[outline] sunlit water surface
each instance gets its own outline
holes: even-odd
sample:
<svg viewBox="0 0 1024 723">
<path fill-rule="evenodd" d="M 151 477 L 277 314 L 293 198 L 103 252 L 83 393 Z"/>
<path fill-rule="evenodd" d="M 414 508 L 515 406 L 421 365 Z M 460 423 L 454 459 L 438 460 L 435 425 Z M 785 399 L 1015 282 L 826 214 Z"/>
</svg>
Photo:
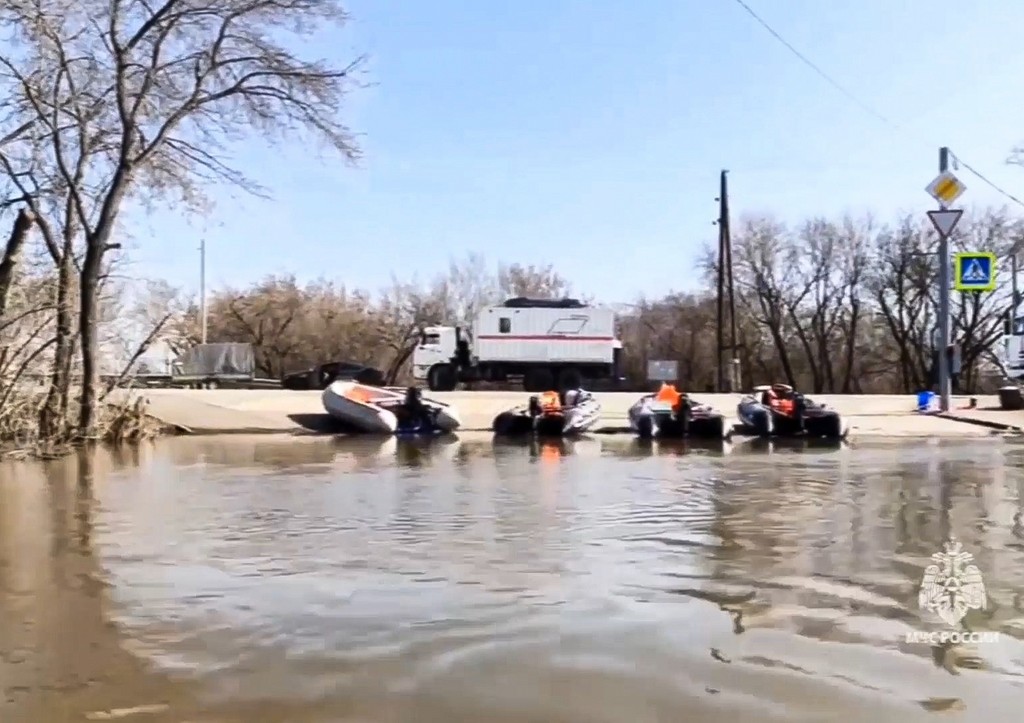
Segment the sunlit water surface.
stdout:
<svg viewBox="0 0 1024 723">
<path fill-rule="evenodd" d="M 8 630 L 21 619 L 38 642 L 89 622 L 86 600 L 96 600 L 106 635 L 150 664 L 143 673 L 189 689 L 189 695 L 137 719 L 192 721 L 514 721 L 559 722 L 913 720 L 951 712 L 960 720 L 1017 720 L 1024 700 L 1024 468 L 1024 448 L 999 440 L 803 449 L 742 444 L 719 449 L 646 446 L 617 438 L 551 446 L 496 445 L 490 438 L 406 446 L 393 440 L 170 439 L 137 451 L 106 452 L 46 469 L 47 480 L 31 465 L 6 466 L 0 477 L 0 579 Z M 939 648 L 904 641 L 907 632 L 946 628 L 916 604 L 923 569 L 950 534 L 974 555 L 987 585 L 988 608 L 968 614 L 968 628 L 999 633 L 997 642 Z M 111 706 L 146 704 L 108 672 L 93 687 L 109 686 Z M 12 707 L 58 664 L 39 658 L 32 680 L 5 691 Z M 66 655 L 103 670 L 102 645 L 89 641 Z M 76 555 L 82 579 L 103 581 L 89 588 L 53 573 Z M 53 702 L 52 720 L 82 720 L 82 713 Z"/>
</svg>

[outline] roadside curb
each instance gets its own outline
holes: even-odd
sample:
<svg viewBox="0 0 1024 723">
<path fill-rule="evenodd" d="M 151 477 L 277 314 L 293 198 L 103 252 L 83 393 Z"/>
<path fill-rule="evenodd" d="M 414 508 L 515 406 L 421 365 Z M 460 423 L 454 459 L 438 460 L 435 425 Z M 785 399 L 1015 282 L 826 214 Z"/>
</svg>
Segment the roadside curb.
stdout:
<svg viewBox="0 0 1024 723">
<path fill-rule="evenodd" d="M 988 428 L 993 430 L 1018 434 L 1024 434 L 1024 428 L 1015 425 L 963 416 L 949 413 L 940 413 L 933 416 L 954 421 Z"/>
</svg>

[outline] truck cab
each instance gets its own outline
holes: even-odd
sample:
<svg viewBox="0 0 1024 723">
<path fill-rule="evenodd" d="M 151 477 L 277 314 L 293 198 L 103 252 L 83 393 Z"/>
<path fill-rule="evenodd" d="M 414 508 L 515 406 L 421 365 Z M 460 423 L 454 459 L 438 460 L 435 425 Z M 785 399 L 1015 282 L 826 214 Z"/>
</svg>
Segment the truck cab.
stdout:
<svg viewBox="0 0 1024 723">
<path fill-rule="evenodd" d="M 420 333 L 420 341 L 413 350 L 413 378 L 420 381 L 426 380 L 431 390 L 451 391 L 459 381 L 458 368 L 469 367 L 477 360 L 471 357 L 471 339 L 462 327 L 426 327 Z"/>
<path fill-rule="evenodd" d="M 460 342 L 463 342 L 464 355 L 468 358 L 459 360 L 465 364 L 469 364 L 468 356 L 469 340 L 465 332 L 460 327 L 444 326 L 432 326 L 421 329 L 419 341 L 413 352 L 412 362 L 413 368 L 413 377 L 417 380 L 427 380 L 431 369 L 437 366 L 449 364 L 453 359 L 459 357 Z"/>
</svg>

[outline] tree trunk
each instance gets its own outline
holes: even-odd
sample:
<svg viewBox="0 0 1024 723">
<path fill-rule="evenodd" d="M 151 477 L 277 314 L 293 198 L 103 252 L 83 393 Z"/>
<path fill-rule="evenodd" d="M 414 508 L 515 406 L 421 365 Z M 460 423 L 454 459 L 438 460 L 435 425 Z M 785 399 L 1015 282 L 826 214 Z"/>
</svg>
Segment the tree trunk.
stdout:
<svg viewBox="0 0 1024 723">
<path fill-rule="evenodd" d="M 2 318 L 5 312 L 13 282 L 14 274 L 23 248 L 34 221 L 33 213 L 25 209 L 20 209 L 15 219 L 11 234 L 5 246 L 3 256 L 0 260 L 0 318 Z"/>
<path fill-rule="evenodd" d="M 73 352 L 74 332 L 73 286 L 74 282 L 73 257 L 69 248 L 65 252 L 58 265 L 57 274 L 55 333 L 55 343 L 49 388 L 39 416 L 40 437 L 44 439 L 55 440 L 63 437 L 66 431 L 68 400 L 70 382 L 69 369 Z"/>
<path fill-rule="evenodd" d="M 82 371 L 83 375 L 79 425 L 82 435 L 88 438 L 94 436 L 97 417 L 97 403 L 99 391 L 99 360 L 97 311 L 101 265 L 105 246 L 91 239 L 88 244 L 80 275 L 81 281 L 79 306 L 80 312 L 80 328 Z"/>
<path fill-rule="evenodd" d="M 854 297 L 850 299 L 850 315 L 845 347 L 845 361 L 841 393 L 846 394 L 853 393 L 855 375 L 856 355 L 860 316 L 860 304 L 858 298 Z"/>
</svg>

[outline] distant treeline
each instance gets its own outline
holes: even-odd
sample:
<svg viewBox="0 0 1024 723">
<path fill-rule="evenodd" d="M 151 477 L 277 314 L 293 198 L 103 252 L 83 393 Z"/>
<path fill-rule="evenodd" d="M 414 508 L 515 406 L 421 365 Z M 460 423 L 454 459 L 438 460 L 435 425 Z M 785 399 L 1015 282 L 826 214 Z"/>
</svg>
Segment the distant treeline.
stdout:
<svg viewBox="0 0 1024 723">
<path fill-rule="evenodd" d="M 933 333 L 936 326 L 937 261 L 934 232 L 925 220 L 907 217 L 883 226 L 868 219 L 813 219 L 793 229 L 768 218 L 748 218 L 737 222 L 732 243 L 738 357 L 743 384 L 783 381 L 815 393 L 910 393 L 930 384 Z M 471 255 L 428 284 L 397 283 L 384 295 L 374 295 L 326 280 L 300 285 L 291 277 L 269 277 L 244 289 L 221 289 L 209 297 L 209 340 L 253 343 L 260 373 L 273 378 L 336 358 L 377 366 L 390 380 L 403 381 L 421 326 L 442 322 L 467 324 L 479 307 L 513 296 L 582 296 L 558 270 L 549 266 L 500 265 L 493 271 L 481 256 Z M 706 281 L 700 290 L 620 305 L 620 335 L 625 347 L 626 373 L 633 384 L 643 384 L 649 359 L 678 360 L 681 385 L 693 389 L 712 389 L 717 381 L 716 255 L 707 251 L 703 260 Z M 997 378 L 996 361 L 1004 314 L 1009 306 L 1009 277 L 1003 272 L 996 293 L 953 295 L 953 326 L 964 369 L 959 382 L 965 392 L 977 391 Z M 1021 223 L 1000 210 L 987 210 L 962 221 L 952 241 L 953 250 L 985 250 L 1005 256 L 1021 234 Z M 199 337 L 198 307 L 190 305 L 173 328 L 181 343 L 195 343 Z M 726 317 L 725 343 L 729 344 L 729 321 Z"/>
</svg>

